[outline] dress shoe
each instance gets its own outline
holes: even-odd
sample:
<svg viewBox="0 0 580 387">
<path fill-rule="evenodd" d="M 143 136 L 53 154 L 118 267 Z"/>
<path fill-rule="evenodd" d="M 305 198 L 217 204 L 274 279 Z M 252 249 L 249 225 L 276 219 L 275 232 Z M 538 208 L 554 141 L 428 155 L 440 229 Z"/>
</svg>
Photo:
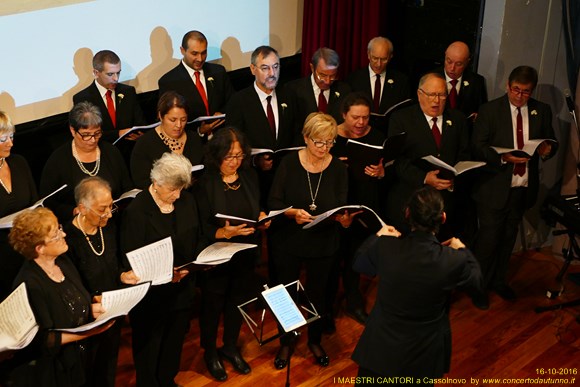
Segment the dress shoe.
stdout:
<svg viewBox="0 0 580 387">
<path fill-rule="evenodd" d="M 363 325 L 365 325 L 368 318 L 368 314 L 362 309 L 360 308 L 352 309 L 348 309 L 347 307 L 346 311 L 346 315 Z"/>
<path fill-rule="evenodd" d="M 207 368 L 212 377 L 219 381 L 225 381 L 227 378 L 227 374 L 222 363 L 217 355 L 210 355 L 206 352 L 204 355 L 204 360 Z"/>
<path fill-rule="evenodd" d="M 515 301 L 517 298 L 515 291 L 512 288 L 505 284 L 504 284 L 494 287 L 493 289 L 501 298 L 507 301 Z"/>
<path fill-rule="evenodd" d="M 222 348 L 218 350 L 219 356 L 224 358 L 231 363 L 233 367 L 238 373 L 243 374 L 249 374 L 251 371 L 249 364 L 245 361 L 237 349 L 230 351 L 226 351 Z"/>
<path fill-rule="evenodd" d="M 329 358 L 323 348 L 318 344 L 308 343 L 308 347 L 314 356 L 318 364 L 323 367 L 327 367 L 329 364 Z"/>
<path fill-rule="evenodd" d="M 474 306 L 481 310 L 488 310 L 490 306 L 489 302 L 489 298 L 487 294 L 488 293 L 482 293 L 484 294 L 472 297 L 472 302 Z"/>
<path fill-rule="evenodd" d="M 282 345 L 284 346 L 281 346 L 275 358 L 274 363 L 276 369 L 280 370 L 285 368 L 288 362 L 289 358 L 291 354 L 291 347 L 286 345 Z"/>
</svg>

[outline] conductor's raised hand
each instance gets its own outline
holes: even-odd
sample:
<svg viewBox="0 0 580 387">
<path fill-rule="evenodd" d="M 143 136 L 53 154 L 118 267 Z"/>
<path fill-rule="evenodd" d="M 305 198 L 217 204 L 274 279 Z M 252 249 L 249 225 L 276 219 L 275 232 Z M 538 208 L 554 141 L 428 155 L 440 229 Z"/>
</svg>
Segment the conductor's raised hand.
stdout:
<svg viewBox="0 0 580 387">
<path fill-rule="evenodd" d="M 450 247 L 454 249 L 459 249 L 467 247 L 463 244 L 459 238 L 454 237 L 450 239 L 441 243 L 442 245 Z"/>
<path fill-rule="evenodd" d="M 393 226 L 389 225 L 385 225 L 375 234 L 378 236 L 388 236 L 397 237 L 397 238 L 401 236 L 401 233 Z"/>
<path fill-rule="evenodd" d="M 438 190 L 445 190 L 451 188 L 453 184 L 453 180 L 449 180 L 443 179 L 438 178 L 439 170 L 435 170 L 427 173 L 425 179 L 425 184 L 429 185 L 433 187 Z"/>
</svg>

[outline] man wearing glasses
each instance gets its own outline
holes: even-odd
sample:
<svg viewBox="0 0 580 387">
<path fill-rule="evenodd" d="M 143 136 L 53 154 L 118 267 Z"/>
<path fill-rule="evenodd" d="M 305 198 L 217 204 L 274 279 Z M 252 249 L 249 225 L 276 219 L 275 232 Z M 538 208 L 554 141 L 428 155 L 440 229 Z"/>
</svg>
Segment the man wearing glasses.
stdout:
<svg viewBox="0 0 580 387">
<path fill-rule="evenodd" d="M 469 160 L 468 143 L 466 121 L 462 113 L 454 109 L 446 109 L 447 91 L 445 78 L 438 73 L 430 73 L 425 75 L 420 79 L 417 94 L 419 104 L 396 111 L 392 114 L 389 124 L 389 137 L 406 131 L 407 137 L 400 156 L 395 162 L 396 181 L 392 185 L 387 201 L 387 212 L 392 225 L 404 233 L 410 230 L 403 213 L 406 202 L 413 192 L 425 185 L 429 185 L 440 191 L 444 199 L 447 216 L 447 221 L 440 229 L 438 236 L 443 241 L 457 234 L 454 226 L 456 214 L 454 212 L 454 180 L 440 178 L 438 170 L 421 164 L 421 158 L 428 155 L 434 156 L 448 164 L 454 166 L 458 161 Z"/>
<path fill-rule="evenodd" d="M 508 265 L 516 239 L 519 225 L 526 209 L 532 207 L 536 200 L 539 184 L 538 159 L 547 160 L 557 151 L 557 142 L 543 141 L 531 157 L 521 157 L 512 153 L 498 153 L 492 147 L 520 149 L 531 139 L 555 139 L 552 123 L 552 113 L 549 106 L 530 97 L 539 79 L 535 68 L 527 66 L 519 66 L 514 69 L 509 76 L 505 95 L 481 106 L 475 125 L 472 141 L 474 157 L 487 163 L 474 187 L 474 197 L 476 201 L 480 228 L 476 242 L 474 252 L 480 263 L 487 289 L 493 290 L 503 299 L 512 301 L 516 299 L 516 292 L 508 285 L 507 276 Z M 489 305 L 487 298 L 481 302 Z"/>
<path fill-rule="evenodd" d="M 333 50 L 329 48 L 324 47 L 318 49 L 314 54 L 311 61 L 310 66 L 312 74 L 304 78 L 298 79 L 288 83 L 287 88 L 295 95 L 297 106 L 297 120 L 299 124 L 303 124 L 308 114 L 318 111 L 329 114 L 340 124 L 344 121 L 340 109 L 342 101 L 350 91 L 348 84 L 337 80 L 340 61 L 339 55 Z"/>
</svg>

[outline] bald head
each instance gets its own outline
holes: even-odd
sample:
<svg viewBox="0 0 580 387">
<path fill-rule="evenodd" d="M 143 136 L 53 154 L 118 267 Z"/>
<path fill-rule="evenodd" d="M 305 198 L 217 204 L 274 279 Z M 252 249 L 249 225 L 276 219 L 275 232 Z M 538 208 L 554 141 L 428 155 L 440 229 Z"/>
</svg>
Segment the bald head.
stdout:
<svg viewBox="0 0 580 387">
<path fill-rule="evenodd" d="M 445 52 L 445 61 L 444 65 L 445 71 L 448 76 L 453 79 L 457 79 L 461 77 L 463 73 L 469 62 L 470 54 L 469 48 L 464 42 L 458 41 L 448 46 L 447 50 Z"/>
</svg>

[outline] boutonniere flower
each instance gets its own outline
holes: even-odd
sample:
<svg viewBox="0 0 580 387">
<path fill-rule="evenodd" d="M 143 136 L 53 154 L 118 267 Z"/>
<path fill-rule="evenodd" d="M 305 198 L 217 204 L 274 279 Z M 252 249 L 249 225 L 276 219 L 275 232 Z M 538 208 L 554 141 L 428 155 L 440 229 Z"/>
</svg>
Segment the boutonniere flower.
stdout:
<svg viewBox="0 0 580 387">
<path fill-rule="evenodd" d="M 336 90 L 335 95 L 338 99 L 340 97 L 340 93 L 337 91 Z"/>
<path fill-rule="evenodd" d="M 532 110 L 530 114 L 533 116 L 537 115 L 538 114 L 536 110 Z"/>
<path fill-rule="evenodd" d="M 208 81 L 213 85 L 214 78 L 212 77 L 208 77 L 207 80 Z"/>
<path fill-rule="evenodd" d="M 119 102 L 123 100 L 124 96 L 124 94 L 121 93 L 117 94 L 117 95 Z"/>
<path fill-rule="evenodd" d="M 283 110 L 287 108 L 289 106 L 285 103 L 281 103 L 281 105 L 279 106 L 281 106 Z"/>
<path fill-rule="evenodd" d="M 392 85 L 394 82 L 394 80 L 393 79 L 389 79 L 388 78 L 387 83 Z"/>
<path fill-rule="evenodd" d="M 469 82 L 467 81 L 463 81 L 463 86 L 465 87 L 469 86 Z"/>
<path fill-rule="evenodd" d="M 446 120 L 446 125 L 448 126 L 452 126 L 452 121 L 450 120 Z"/>
</svg>

